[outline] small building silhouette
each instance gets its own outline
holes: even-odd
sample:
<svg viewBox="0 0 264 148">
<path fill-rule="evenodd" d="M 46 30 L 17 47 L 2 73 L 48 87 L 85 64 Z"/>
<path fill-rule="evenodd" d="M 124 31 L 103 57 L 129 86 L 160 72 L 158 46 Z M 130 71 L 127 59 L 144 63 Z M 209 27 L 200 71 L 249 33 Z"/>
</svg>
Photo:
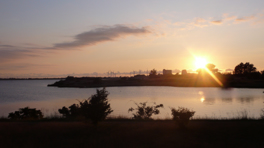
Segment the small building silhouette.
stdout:
<svg viewBox="0 0 264 148">
<path fill-rule="evenodd" d="M 183 69 L 185 70 L 182 70 L 181 74 L 184 75 L 186 75 L 187 74 L 187 70 Z"/>
<path fill-rule="evenodd" d="M 169 70 L 163 69 L 163 75 L 172 75 L 172 70 Z"/>
</svg>

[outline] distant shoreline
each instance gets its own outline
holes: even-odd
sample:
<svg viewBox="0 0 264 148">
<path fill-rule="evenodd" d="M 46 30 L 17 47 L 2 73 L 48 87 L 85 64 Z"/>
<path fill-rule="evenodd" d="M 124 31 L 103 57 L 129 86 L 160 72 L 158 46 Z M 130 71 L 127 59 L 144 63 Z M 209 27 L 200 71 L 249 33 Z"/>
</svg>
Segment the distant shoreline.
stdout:
<svg viewBox="0 0 264 148">
<path fill-rule="evenodd" d="M 55 80 L 66 79 L 64 78 L 0 78 L 0 82 L 2 80 Z"/>
<path fill-rule="evenodd" d="M 221 85 L 211 78 L 201 79 L 198 77 L 167 77 L 155 78 L 151 78 L 145 77 L 147 78 L 138 79 L 133 77 L 115 78 L 99 78 L 87 77 L 79 78 L 71 77 L 67 77 L 67 78 L 59 80 L 52 84 L 48 84 L 47 86 L 52 87 L 58 87 L 81 88 L 86 88 L 109 87 L 113 87 L 146 86 L 161 86 L 184 87 L 216 87 L 225 89 L 234 88 L 260 88 L 258 89 L 264 88 L 264 80 L 259 80 L 239 79 L 229 79 L 231 80 L 227 81 L 224 79 L 220 80 L 224 83 Z"/>
</svg>

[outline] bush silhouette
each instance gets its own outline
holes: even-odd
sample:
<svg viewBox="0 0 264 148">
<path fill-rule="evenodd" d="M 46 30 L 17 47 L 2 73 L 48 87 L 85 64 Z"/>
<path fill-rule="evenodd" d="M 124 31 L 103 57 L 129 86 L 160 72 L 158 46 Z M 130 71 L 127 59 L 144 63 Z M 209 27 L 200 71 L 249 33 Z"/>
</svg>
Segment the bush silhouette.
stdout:
<svg viewBox="0 0 264 148">
<path fill-rule="evenodd" d="M 179 126 L 181 128 L 186 128 L 186 126 L 189 122 L 190 118 L 195 114 L 195 111 L 190 110 L 187 108 L 182 107 L 178 107 L 178 109 L 172 108 L 171 109 L 173 118 Z"/>
<path fill-rule="evenodd" d="M 9 114 L 8 118 L 13 119 L 20 119 L 24 120 L 24 119 L 28 120 L 41 119 L 43 118 L 43 115 L 41 111 L 40 110 L 36 110 L 35 108 L 30 109 L 29 107 L 24 107 L 26 108 L 20 108 L 19 111 L 15 111 L 13 114 L 13 112 L 9 113 Z"/>
<path fill-rule="evenodd" d="M 64 106 L 63 108 L 58 110 L 60 114 L 64 115 L 63 116 L 63 117 L 70 118 L 75 118 L 80 115 L 80 108 L 78 104 L 76 104 L 78 105 L 74 104 L 70 106 L 69 105 L 69 109 Z"/>
<path fill-rule="evenodd" d="M 142 120 L 142 119 L 144 120 L 149 119 L 153 119 L 150 117 L 154 114 L 156 115 L 160 113 L 159 109 L 157 108 L 163 107 L 163 104 L 156 105 L 152 106 L 147 106 L 147 104 L 146 106 L 147 102 L 142 102 L 144 103 L 138 103 L 140 104 L 135 103 L 137 107 L 138 108 L 129 108 L 128 112 L 134 112 L 132 111 L 136 110 L 136 113 L 132 115 L 134 116 L 133 119 L 138 119 Z"/>
<path fill-rule="evenodd" d="M 80 102 L 80 106 L 81 112 L 84 117 L 88 119 L 91 119 L 93 124 L 97 126 L 98 122 L 103 120 L 113 111 L 111 108 L 107 98 L 109 94 L 108 91 L 104 90 L 106 89 L 104 88 L 101 90 L 96 89 L 96 94 L 92 95 L 91 97 L 87 99 L 82 102 Z"/>
<path fill-rule="evenodd" d="M 97 125 L 99 121 L 101 121 L 105 119 L 113 110 L 111 108 L 107 98 L 109 94 L 108 91 L 104 90 L 106 89 L 104 88 L 101 90 L 96 89 L 96 94 L 92 95 L 88 99 L 79 102 L 79 105 L 74 104 L 69 107 L 69 109 L 64 106 L 63 108 L 58 110 L 63 116 L 67 118 L 71 118 L 75 119 L 78 116 L 83 116 L 87 119 L 90 119 L 94 125 Z"/>
<path fill-rule="evenodd" d="M 264 120 L 264 109 L 261 110 L 260 119 L 263 120 Z"/>
</svg>

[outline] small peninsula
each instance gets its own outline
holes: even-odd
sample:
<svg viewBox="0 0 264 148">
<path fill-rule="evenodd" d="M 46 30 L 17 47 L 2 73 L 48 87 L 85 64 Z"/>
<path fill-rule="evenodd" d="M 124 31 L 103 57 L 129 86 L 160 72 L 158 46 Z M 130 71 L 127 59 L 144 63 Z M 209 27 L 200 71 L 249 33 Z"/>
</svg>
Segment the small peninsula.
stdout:
<svg viewBox="0 0 264 148">
<path fill-rule="evenodd" d="M 217 74 L 213 77 L 209 75 L 199 74 L 193 74 L 179 75 L 156 75 L 155 76 L 151 75 L 148 76 L 144 75 L 136 75 L 132 77 L 77 77 L 69 76 L 66 78 L 58 81 L 53 84 L 48 84 L 48 86 L 59 87 L 66 87 L 83 88 L 106 87 L 134 86 L 163 86 L 186 87 L 209 87 L 232 88 L 264 88 L 264 79 L 248 77 L 244 77 L 235 75 L 227 74 Z"/>
</svg>

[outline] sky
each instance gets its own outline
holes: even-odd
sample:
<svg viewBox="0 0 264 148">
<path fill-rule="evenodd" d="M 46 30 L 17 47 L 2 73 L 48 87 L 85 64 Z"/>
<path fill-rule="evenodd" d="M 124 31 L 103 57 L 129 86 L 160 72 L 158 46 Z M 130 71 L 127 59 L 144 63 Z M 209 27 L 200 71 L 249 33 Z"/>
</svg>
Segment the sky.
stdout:
<svg viewBox="0 0 264 148">
<path fill-rule="evenodd" d="M 125 73 L 136 71 L 147 72 L 154 68 L 158 70 L 169 69 L 178 72 L 184 69 L 195 72 L 195 57 L 201 57 L 206 58 L 208 62 L 214 64 L 222 72 L 230 71 L 241 62 L 250 62 L 260 71 L 264 69 L 264 0 L 258 0 L 174 0 L 105 0 L 60 0 L 56 1 L 52 0 L 23 0 L 19 1 L 11 0 L 0 0 L 0 78 L 7 78 L 14 77 L 18 78 L 31 77 L 57 77 L 70 75 L 79 76 L 88 76 L 104 74 L 108 72 Z"/>
</svg>

